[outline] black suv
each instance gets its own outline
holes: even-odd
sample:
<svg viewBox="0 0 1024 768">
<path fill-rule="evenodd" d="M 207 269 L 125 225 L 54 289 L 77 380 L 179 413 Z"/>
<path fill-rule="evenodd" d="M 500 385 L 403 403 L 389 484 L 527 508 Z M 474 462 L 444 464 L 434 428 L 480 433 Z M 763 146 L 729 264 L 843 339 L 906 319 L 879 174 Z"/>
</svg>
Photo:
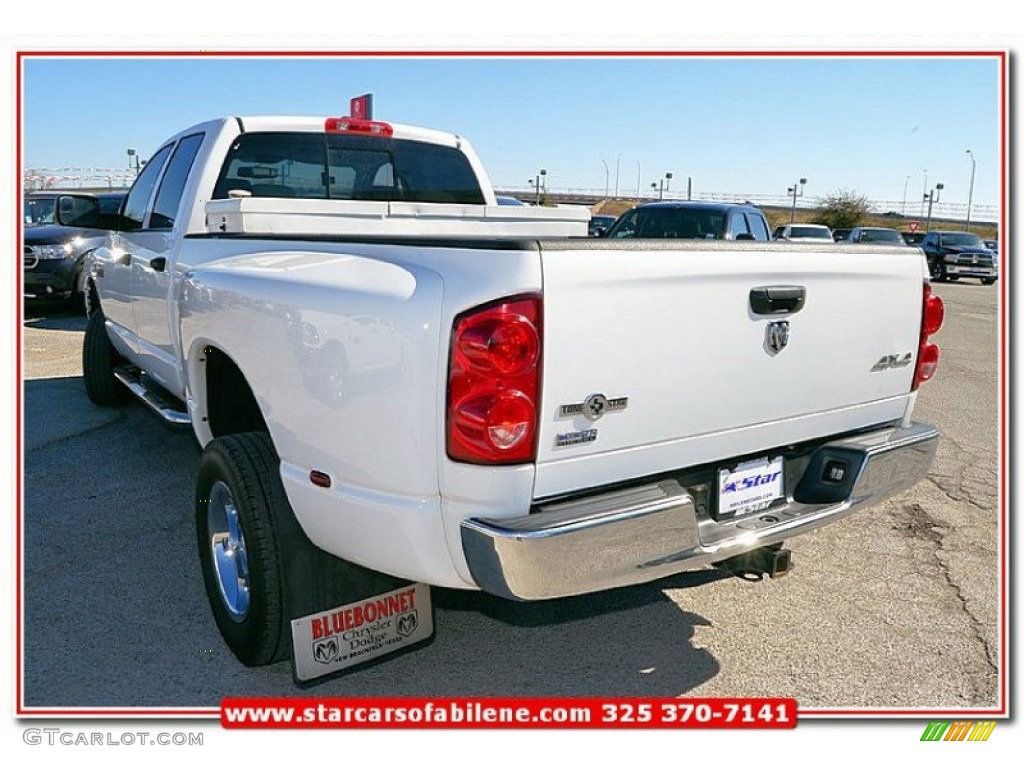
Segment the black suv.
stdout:
<svg viewBox="0 0 1024 768">
<path fill-rule="evenodd" d="M 963 231 L 930 231 L 925 236 L 920 245 L 926 255 L 932 280 L 937 281 L 956 280 L 962 277 L 979 278 L 984 285 L 992 285 L 998 277 L 998 257 L 994 252 L 987 248 L 981 238 L 972 233 Z"/>
<path fill-rule="evenodd" d="M 664 238 L 768 241 L 770 230 L 767 220 L 763 213 L 753 205 L 680 201 L 665 201 L 648 203 L 637 206 L 624 213 L 602 236 L 609 238 Z"/>
<path fill-rule="evenodd" d="M 24 198 L 24 233 L 23 248 L 24 294 L 26 299 L 46 299 L 67 298 L 78 302 L 82 287 L 82 263 L 84 255 L 104 242 L 107 230 L 115 228 L 118 211 L 127 193 L 115 192 L 98 195 L 74 192 L 30 192 Z"/>
</svg>

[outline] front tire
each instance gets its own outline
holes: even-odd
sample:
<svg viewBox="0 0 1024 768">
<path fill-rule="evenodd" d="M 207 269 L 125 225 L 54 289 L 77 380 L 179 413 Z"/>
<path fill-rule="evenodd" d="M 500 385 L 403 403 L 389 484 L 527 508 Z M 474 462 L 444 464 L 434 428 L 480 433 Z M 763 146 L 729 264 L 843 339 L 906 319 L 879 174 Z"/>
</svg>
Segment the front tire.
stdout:
<svg viewBox="0 0 1024 768">
<path fill-rule="evenodd" d="M 947 279 L 947 274 L 945 265 L 939 258 L 932 261 L 930 266 L 931 278 L 933 282 L 945 282 Z"/>
<path fill-rule="evenodd" d="M 217 438 L 208 444 L 202 455 L 196 493 L 196 525 L 199 556 L 207 595 L 217 626 L 231 651 L 245 666 L 260 666 L 285 659 L 290 652 L 289 624 L 285 608 L 284 566 L 275 529 L 275 514 L 292 514 L 279 475 L 279 460 L 269 437 L 264 433 L 250 432 Z"/>
<path fill-rule="evenodd" d="M 107 334 L 103 312 L 96 308 L 90 316 L 84 337 L 82 362 L 83 370 L 83 377 L 88 397 L 95 404 L 101 406 L 114 406 L 124 404 L 129 398 L 129 393 L 114 375 L 114 369 L 124 361 L 111 343 Z"/>
<path fill-rule="evenodd" d="M 984 285 L 991 285 L 995 283 L 997 279 L 993 278 L 981 278 L 981 283 Z"/>
</svg>

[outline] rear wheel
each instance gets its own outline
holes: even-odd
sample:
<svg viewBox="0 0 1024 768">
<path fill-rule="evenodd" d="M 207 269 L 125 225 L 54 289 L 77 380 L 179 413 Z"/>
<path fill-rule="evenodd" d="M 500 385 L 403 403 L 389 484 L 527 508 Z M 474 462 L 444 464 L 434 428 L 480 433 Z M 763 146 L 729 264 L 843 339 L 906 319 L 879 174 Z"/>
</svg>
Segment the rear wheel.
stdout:
<svg viewBox="0 0 1024 768">
<path fill-rule="evenodd" d="M 995 283 L 997 279 L 993 278 L 981 278 L 981 283 L 984 285 L 991 285 Z"/>
<path fill-rule="evenodd" d="M 83 346 L 83 377 L 88 397 L 94 404 L 102 406 L 114 406 L 126 403 L 130 395 L 121 383 L 114 375 L 114 369 L 124 361 L 111 343 L 106 331 L 105 318 L 101 310 L 97 309 L 92 312 L 87 325 Z"/>
<path fill-rule="evenodd" d="M 208 444 L 202 455 L 196 494 L 196 524 L 199 555 L 207 595 L 217 626 L 232 652 L 246 666 L 258 666 L 285 659 L 290 650 L 284 599 L 283 565 L 274 523 L 274 514 L 291 512 L 279 476 L 279 461 L 269 437 L 263 433 L 243 433 L 217 438 Z"/>
</svg>

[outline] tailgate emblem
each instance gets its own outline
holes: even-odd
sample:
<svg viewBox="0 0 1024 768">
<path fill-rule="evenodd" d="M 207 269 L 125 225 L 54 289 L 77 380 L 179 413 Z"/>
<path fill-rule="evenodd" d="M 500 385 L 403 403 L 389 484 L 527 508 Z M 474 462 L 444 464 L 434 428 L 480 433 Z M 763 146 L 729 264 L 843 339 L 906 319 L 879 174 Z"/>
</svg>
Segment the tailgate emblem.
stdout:
<svg viewBox="0 0 1024 768">
<path fill-rule="evenodd" d="M 582 403 L 567 404 L 559 407 L 559 417 L 582 415 L 589 421 L 595 421 L 599 419 L 606 413 L 624 410 L 628 405 L 628 397 L 608 398 L 601 393 L 589 395 Z"/>
<path fill-rule="evenodd" d="M 766 330 L 766 338 L 765 342 L 768 349 L 772 354 L 776 354 L 784 349 L 788 344 L 790 333 L 790 322 L 787 320 L 779 320 L 768 323 Z"/>
</svg>

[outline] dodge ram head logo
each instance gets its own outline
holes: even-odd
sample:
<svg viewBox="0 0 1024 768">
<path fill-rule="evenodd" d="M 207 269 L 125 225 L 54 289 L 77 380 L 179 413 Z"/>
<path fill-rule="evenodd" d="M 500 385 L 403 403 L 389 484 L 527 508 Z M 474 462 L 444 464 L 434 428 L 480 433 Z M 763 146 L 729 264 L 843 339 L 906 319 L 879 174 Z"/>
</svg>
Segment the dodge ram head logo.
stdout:
<svg viewBox="0 0 1024 768">
<path fill-rule="evenodd" d="M 339 645 L 338 640 L 334 637 L 329 637 L 317 641 L 313 643 L 313 658 L 318 662 L 324 664 L 328 664 L 335 660 L 339 652 Z"/>
<path fill-rule="evenodd" d="M 417 613 L 415 610 L 398 618 L 396 628 L 399 635 L 403 637 L 407 637 L 413 633 L 418 626 L 418 618 Z"/>
<path fill-rule="evenodd" d="M 772 354 L 776 354 L 783 350 L 788 344 L 790 333 L 790 322 L 787 320 L 777 320 L 769 323 L 766 328 L 766 336 L 765 343 L 767 348 Z"/>
</svg>

